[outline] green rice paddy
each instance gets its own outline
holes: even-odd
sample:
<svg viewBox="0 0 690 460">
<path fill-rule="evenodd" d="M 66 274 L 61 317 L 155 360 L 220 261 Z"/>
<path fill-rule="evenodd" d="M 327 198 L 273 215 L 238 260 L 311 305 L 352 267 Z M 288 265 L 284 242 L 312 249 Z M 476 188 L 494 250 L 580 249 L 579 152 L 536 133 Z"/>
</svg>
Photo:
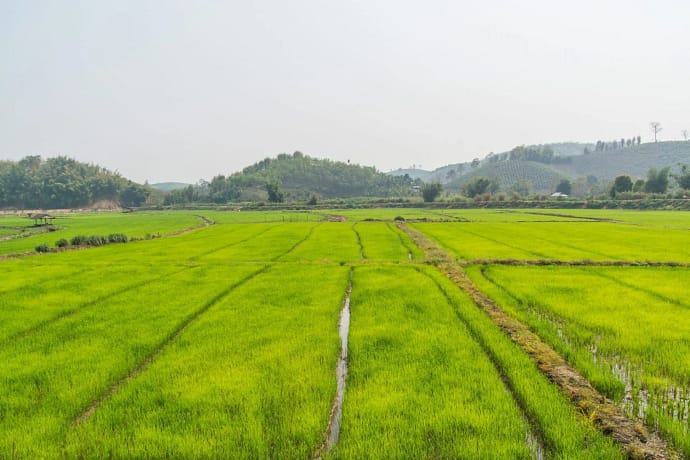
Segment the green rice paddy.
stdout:
<svg viewBox="0 0 690 460">
<path fill-rule="evenodd" d="M 690 396 L 690 323 L 687 318 L 690 268 L 690 218 L 678 212 L 399 209 L 296 212 L 219 211 L 71 214 L 56 218 L 57 231 L 13 239 L 17 230 L 3 229 L 0 254 L 30 253 L 37 244 L 77 235 L 123 233 L 140 240 L 88 249 L 3 258 L 0 288 L 0 458 L 477 458 L 623 458 L 623 449 L 576 410 L 574 405 L 465 293 L 430 262 L 394 219 L 427 235 L 462 264 L 474 284 L 504 311 L 525 324 L 632 417 L 656 431 L 683 455 L 690 456 L 688 417 Z M 338 441 L 329 449 L 323 449 L 336 395 L 336 367 L 341 350 L 338 322 L 351 278 L 348 372 Z M 8 227 L 34 224 L 5 217 Z"/>
</svg>

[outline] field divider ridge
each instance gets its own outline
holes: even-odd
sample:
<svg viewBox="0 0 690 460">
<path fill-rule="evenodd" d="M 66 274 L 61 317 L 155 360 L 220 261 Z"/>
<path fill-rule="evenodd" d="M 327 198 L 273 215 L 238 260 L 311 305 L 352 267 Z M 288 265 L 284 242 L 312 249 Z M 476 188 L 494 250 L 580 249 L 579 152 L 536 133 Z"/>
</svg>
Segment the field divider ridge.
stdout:
<svg viewBox="0 0 690 460">
<path fill-rule="evenodd" d="M 493 265 L 516 266 L 550 266 L 597 267 L 673 267 L 690 268 L 690 262 L 664 261 L 640 261 L 618 260 L 608 260 L 596 261 L 588 259 L 572 260 L 542 259 L 527 259 L 525 260 L 517 259 L 481 258 L 483 259 L 475 259 L 457 260 L 454 262 L 461 266 L 478 265 Z"/>
<path fill-rule="evenodd" d="M 677 454 L 655 433 L 650 432 L 646 426 L 631 419 L 612 401 L 601 394 L 574 368 L 559 354 L 543 341 L 524 324 L 506 313 L 490 299 L 481 292 L 466 274 L 461 265 L 435 243 L 420 232 L 398 223 L 401 230 L 405 231 L 427 256 L 427 261 L 436 266 L 455 284 L 465 292 L 481 310 L 485 312 L 502 331 L 517 345 L 526 352 L 544 375 L 567 395 L 583 416 L 590 420 L 600 431 L 616 440 L 630 458 L 661 459 L 677 458 Z"/>
<path fill-rule="evenodd" d="M 275 228 L 276 226 L 272 225 L 259 232 L 253 234 L 247 238 L 214 248 L 210 250 L 196 255 L 190 258 L 189 260 L 196 261 L 201 258 L 228 248 L 234 246 L 247 242 L 260 236 L 266 233 Z"/>
<path fill-rule="evenodd" d="M 301 239 L 299 240 L 285 252 L 275 257 L 272 261 L 277 261 L 293 252 L 300 246 L 304 243 L 312 236 L 315 229 L 324 222 L 318 222 L 310 228 L 309 232 Z"/>
<path fill-rule="evenodd" d="M 174 231 L 170 233 L 164 235 L 165 237 L 178 236 L 186 234 L 196 230 L 210 226 L 216 224 L 216 222 L 210 219 L 209 219 L 202 215 L 193 215 L 201 220 L 201 222 L 194 226 Z"/>
<path fill-rule="evenodd" d="M 360 257 L 365 260 L 367 259 L 361 237 L 361 234 L 356 230 L 357 223 L 354 223 L 351 228 L 354 233 L 355 233 L 360 253 Z"/>
<path fill-rule="evenodd" d="M 185 332 L 188 327 L 210 309 L 233 291 L 268 270 L 272 265 L 264 265 L 263 267 L 232 284 L 227 288 L 215 296 L 190 315 L 182 322 L 138 364 L 130 371 L 118 379 L 114 384 L 109 387 L 72 421 L 72 425 L 78 425 L 87 421 L 96 411 L 98 407 L 114 396 L 120 388 L 141 374 L 171 345 Z"/>
</svg>

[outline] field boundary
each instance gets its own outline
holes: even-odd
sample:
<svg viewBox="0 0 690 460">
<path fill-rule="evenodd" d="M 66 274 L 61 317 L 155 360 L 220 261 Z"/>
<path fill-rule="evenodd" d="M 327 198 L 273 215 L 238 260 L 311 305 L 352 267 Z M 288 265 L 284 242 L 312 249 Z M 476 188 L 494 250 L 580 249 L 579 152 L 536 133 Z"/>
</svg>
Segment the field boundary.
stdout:
<svg viewBox="0 0 690 460">
<path fill-rule="evenodd" d="M 544 342 L 524 324 L 510 316 L 480 291 L 464 271 L 461 264 L 456 261 L 436 244 L 419 231 L 411 229 L 402 224 L 398 224 L 428 257 L 429 261 L 440 269 L 450 280 L 467 293 L 477 306 L 486 313 L 505 334 L 531 357 L 541 372 L 562 390 L 585 417 L 591 421 L 600 431 L 616 440 L 630 458 L 661 459 L 677 458 L 677 454 L 655 433 L 650 433 L 646 426 L 628 418 L 616 404 L 602 395 L 574 368 L 568 364 L 564 358 Z"/>
<path fill-rule="evenodd" d="M 584 267 L 588 266 L 597 267 L 673 267 L 690 268 L 690 262 L 664 261 L 638 261 L 612 260 L 596 261 L 587 259 L 575 260 L 539 259 L 496 259 L 489 258 L 485 259 L 466 259 L 454 260 L 459 266 L 482 265 L 496 265 L 519 266 L 565 266 Z"/>
<path fill-rule="evenodd" d="M 312 236 L 315 229 L 322 224 L 322 222 L 318 222 L 310 228 L 309 232 L 301 239 L 298 241 L 284 253 L 274 258 L 273 261 L 277 261 L 282 258 L 288 255 L 294 251 L 300 246 L 304 243 Z"/>
<path fill-rule="evenodd" d="M 360 233 L 356 230 L 357 223 L 354 223 L 351 228 L 354 233 L 355 233 L 359 249 L 361 259 L 366 260 L 367 260 L 364 247 L 362 241 Z"/>
<path fill-rule="evenodd" d="M 274 224 L 268 224 L 267 228 L 266 228 L 261 231 L 241 240 L 237 241 L 217 247 L 211 250 L 203 252 L 192 257 L 188 260 L 196 261 L 211 254 L 218 252 L 223 250 L 252 240 L 259 237 L 272 230 L 277 226 Z"/>
</svg>

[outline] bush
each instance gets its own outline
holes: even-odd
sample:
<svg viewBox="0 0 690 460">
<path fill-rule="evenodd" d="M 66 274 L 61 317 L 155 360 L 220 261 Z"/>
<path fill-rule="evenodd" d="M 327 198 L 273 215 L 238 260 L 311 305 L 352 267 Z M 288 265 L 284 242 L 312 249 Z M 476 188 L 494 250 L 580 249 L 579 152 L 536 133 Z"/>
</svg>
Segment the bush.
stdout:
<svg viewBox="0 0 690 460">
<path fill-rule="evenodd" d="M 49 245 L 45 243 L 41 243 L 43 244 L 40 244 L 35 247 L 35 251 L 39 253 L 46 253 L 50 251 Z"/>
<path fill-rule="evenodd" d="M 56 247 L 61 248 L 65 247 L 69 245 L 69 243 L 65 238 L 58 240 L 55 244 Z"/>
<path fill-rule="evenodd" d="M 110 234 L 107 239 L 109 243 L 126 243 L 129 241 L 129 237 L 127 235 L 119 233 L 113 233 L 115 234 Z"/>
<path fill-rule="evenodd" d="M 100 235 L 92 235 L 87 238 L 86 243 L 89 246 L 93 246 L 95 247 L 104 245 L 108 243 L 108 239 L 104 236 Z"/>
<path fill-rule="evenodd" d="M 87 243 L 88 237 L 83 235 L 78 235 L 71 238 L 71 244 L 74 246 L 86 245 Z"/>
</svg>

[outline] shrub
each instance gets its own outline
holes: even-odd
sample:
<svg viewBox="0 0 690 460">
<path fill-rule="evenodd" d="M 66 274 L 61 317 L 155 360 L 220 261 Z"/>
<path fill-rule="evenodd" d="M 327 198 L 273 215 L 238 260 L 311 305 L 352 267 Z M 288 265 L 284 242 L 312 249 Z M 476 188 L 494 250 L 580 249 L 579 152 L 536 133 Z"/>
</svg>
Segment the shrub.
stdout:
<svg viewBox="0 0 690 460">
<path fill-rule="evenodd" d="M 56 247 L 61 248 L 65 247 L 69 245 L 69 243 L 65 238 L 58 240 L 55 244 Z"/>
<path fill-rule="evenodd" d="M 111 243 L 126 243 L 129 241 L 129 237 L 127 235 L 119 233 L 116 233 L 108 235 L 108 242 Z"/>
<path fill-rule="evenodd" d="M 104 236 L 100 235 L 92 235 L 87 238 L 86 243 L 87 245 L 96 247 L 104 245 L 108 243 L 108 239 Z"/>
<path fill-rule="evenodd" d="M 45 253 L 50 251 L 49 245 L 45 243 L 41 243 L 43 244 L 40 244 L 35 247 L 35 251 L 41 253 Z"/>
<path fill-rule="evenodd" d="M 88 237 L 83 235 L 78 235 L 71 238 L 71 244 L 75 246 L 84 245 L 88 244 L 87 243 Z"/>
</svg>

